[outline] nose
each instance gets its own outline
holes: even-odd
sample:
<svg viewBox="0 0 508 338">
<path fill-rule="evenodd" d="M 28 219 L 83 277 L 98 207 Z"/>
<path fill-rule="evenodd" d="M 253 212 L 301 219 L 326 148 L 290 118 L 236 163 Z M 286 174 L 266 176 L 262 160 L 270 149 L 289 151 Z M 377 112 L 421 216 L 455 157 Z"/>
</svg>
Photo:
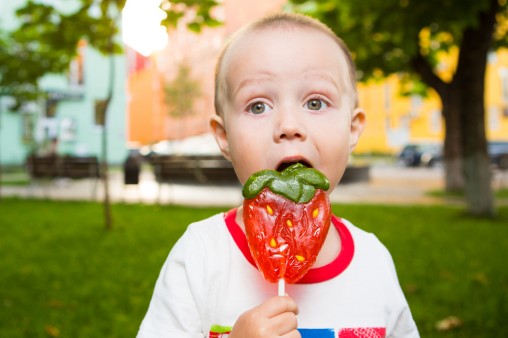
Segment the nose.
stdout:
<svg viewBox="0 0 508 338">
<path fill-rule="evenodd" d="M 274 137 L 277 142 L 281 142 L 285 140 L 303 140 L 307 137 L 305 129 L 305 125 L 302 120 L 297 109 L 285 109 L 279 111 L 277 115 L 277 120 L 276 127 L 274 130 Z"/>
</svg>

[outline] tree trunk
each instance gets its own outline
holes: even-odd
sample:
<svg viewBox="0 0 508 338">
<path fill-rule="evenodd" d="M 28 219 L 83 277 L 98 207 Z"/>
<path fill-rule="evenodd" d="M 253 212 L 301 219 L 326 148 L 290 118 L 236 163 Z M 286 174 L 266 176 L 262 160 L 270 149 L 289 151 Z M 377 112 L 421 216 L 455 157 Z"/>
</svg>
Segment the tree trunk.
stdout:
<svg viewBox="0 0 508 338">
<path fill-rule="evenodd" d="M 486 65 L 487 67 L 487 54 L 491 45 L 496 12 L 499 5 L 497 0 L 491 0 L 491 7 L 489 11 L 479 14 L 479 25 L 465 30 L 462 39 L 456 74 L 453 81 L 458 87 L 461 94 L 460 106 L 461 120 L 461 142 L 463 153 L 463 162 L 465 182 L 465 194 L 468 210 L 473 215 L 491 217 L 495 215 L 494 198 L 491 183 L 490 161 L 487 152 L 487 147 L 485 127 L 485 105 L 484 98 Z"/>
<path fill-rule="evenodd" d="M 441 78 L 437 76 L 423 55 L 419 54 L 412 59 L 412 67 L 426 85 L 434 89 L 437 93 L 441 100 L 442 106 L 442 115 L 445 121 L 444 156 L 445 186 L 446 190 L 450 192 L 457 191 L 463 191 L 465 183 L 463 173 L 462 152 L 460 130 L 460 112 L 458 104 L 460 96 L 456 87 L 444 82 Z"/>
<path fill-rule="evenodd" d="M 110 197 L 109 186 L 109 171 L 107 151 L 107 133 L 106 122 L 103 127 L 102 142 L 102 155 L 101 170 L 104 189 L 104 197 L 103 204 L 104 214 L 105 228 L 111 231 L 113 223 L 112 218 Z M 106 110 L 109 105 L 110 99 L 107 99 Z"/>
<path fill-rule="evenodd" d="M 412 61 L 413 67 L 425 83 L 436 90 L 443 103 L 443 115 L 446 123 L 445 152 L 446 185 L 448 190 L 454 190 L 459 187 L 462 176 L 457 172 L 462 165 L 463 169 L 464 189 L 468 210 L 471 214 L 479 216 L 491 216 L 495 215 L 494 201 L 491 183 L 490 161 L 487 152 L 485 126 L 485 109 L 484 104 L 485 78 L 487 54 L 491 45 L 495 24 L 495 17 L 500 5 L 498 0 L 489 0 L 490 4 L 488 11 L 479 13 L 478 24 L 465 30 L 462 37 L 459 56 L 455 75 L 451 83 L 444 83 L 435 73 L 422 55 L 417 55 Z"/>
<path fill-rule="evenodd" d="M 493 216 L 495 213 L 493 195 L 491 184 L 491 175 L 489 158 L 487 154 L 487 150 L 484 119 L 485 115 L 483 94 L 484 80 L 474 74 L 473 68 L 466 69 L 460 80 L 463 95 L 461 105 L 461 142 L 463 150 L 463 164 L 465 183 L 465 195 L 469 212 L 474 215 L 483 216 Z"/>
<path fill-rule="evenodd" d="M 459 105 L 459 93 L 456 87 L 448 83 L 446 93 L 441 97 L 442 105 L 442 112 L 445 122 L 444 156 L 445 176 L 445 187 L 447 192 L 462 192 L 465 186 L 465 182 L 463 172 L 462 149 L 461 142 L 460 112 Z"/>
<path fill-rule="evenodd" d="M 2 199 L 2 159 L 2 110 L 1 112 L 2 107 L 0 105 L 0 202 Z"/>
<path fill-rule="evenodd" d="M 106 230 L 111 230 L 113 226 L 109 186 L 109 182 L 108 149 L 107 119 L 107 115 L 111 101 L 113 97 L 116 72 L 115 61 L 113 53 L 113 33 L 111 33 L 109 44 L 110 50 L 109 56 L 110 66 L 108 89 L 108 93 L 104 110 L 104 121 L 102 139 L 102 176 L 104 188 L 104 198 L 103 203 L 105 226 Z"/>
<path fill-rule="evenodd" d="M 2 157 L 2 146 L 1 142 L 2 118 L 2 110 L 1 99 L 1 95 L 0 98 L 0 202 L 2 198 L 2 168 L 3 170 L 2 163 L 1 159 Z"/>
</svg>

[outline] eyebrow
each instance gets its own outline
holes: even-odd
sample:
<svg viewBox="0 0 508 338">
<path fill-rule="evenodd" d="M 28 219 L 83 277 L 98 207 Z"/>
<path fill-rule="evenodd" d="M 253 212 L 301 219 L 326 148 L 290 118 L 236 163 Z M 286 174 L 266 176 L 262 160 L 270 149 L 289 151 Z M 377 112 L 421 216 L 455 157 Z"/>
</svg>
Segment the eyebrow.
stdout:
<svg viewBox="0 0 508 338">
<path fill-rule="evenodd" d="M 339 77 L 339 81 L 337 81 L 337 77 L 332 76 L 331 74 L 319 72 L 309 71 L 305 71 L 301 76 L 305 78 L 316 78 L 324 80 L 330 83 L 340 92 L 345 91 L 344 81 L 340 81 L 340 75 Z M 275 75 L 269 72 L 263 72 L 255 76 L 255 77 L 242 80 L 232 94 L 234 97 L 242 88 L 257 84 L 264 81 L 269 80 L 275 76 Z"/>
<path fill-rule="evenodd" d="M 335 77 L 328 73 L 324 72 L 319 72 L 307 71 L 302 74 L 303 77 L 308 78 L 316 78 L 325 80 L 325 81 L 330 83 L 340 92 L 341 92 L 345 91 L 344 84 L 341 80 L 340 76 L 338 76 L 338 80 L 337 82 L 337 77 Z"/>
<path fill-rule="evenodd" d="M 232 97 L 235 97 L 237 94 L 242 88 L 257 84 L 264 81 L 269 80 L 269 79 L 274 77 L 274 74 L 269 72 L 260 72 L 260 73 L 253 77 L 242 80 L 237 87 L 232 93 Z"/>
</svg>

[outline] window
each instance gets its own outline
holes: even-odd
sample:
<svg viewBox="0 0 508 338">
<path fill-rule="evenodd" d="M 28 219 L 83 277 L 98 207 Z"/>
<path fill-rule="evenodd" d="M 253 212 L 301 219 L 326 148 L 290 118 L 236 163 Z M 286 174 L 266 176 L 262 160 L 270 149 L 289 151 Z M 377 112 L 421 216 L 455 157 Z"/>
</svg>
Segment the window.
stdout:
<svg viewBox="0 0 508 338">
<path fill-rule="evenodd" d="M 495 131 L 500 129 L 501 119 L 501 111 L 499 108 L 490 106 L 487 111 L 488 112 L 487 119 L 488 125 L 488 129 L 492 131 Z"/>
<path fill-rule="evenodd" d="M 499 69 L 499 74 L 501 82 L 501 90 L 502 102 L 507 105 L 508 101 L 508 68 L 504 67 L 503 67 Z"/>
</svg>

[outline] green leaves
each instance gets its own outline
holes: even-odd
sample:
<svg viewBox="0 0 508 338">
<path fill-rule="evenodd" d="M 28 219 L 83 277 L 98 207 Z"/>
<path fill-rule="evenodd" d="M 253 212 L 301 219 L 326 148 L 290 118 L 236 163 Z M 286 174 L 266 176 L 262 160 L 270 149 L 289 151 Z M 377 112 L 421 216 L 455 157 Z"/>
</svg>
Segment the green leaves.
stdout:
<svg viewBox="0 0 508 338">
<path fill-rule="evenodd" d="M 189 116 L 194 112 L 193 107 L 196 100 L 201 94 L 200 82 L 194 79 L 191 75 L 191 70 L 189 66 L 184 63 L 179 65 L 178 72 L 175 78 L 164 85 L 164 97 L 167 107 L 167 111 L 170 116 L 179 117 Z"/>
<path fill-rule="evenodd" d="M 253 174 L 247 181 L 243 188 L 242 193 L 244 197 L 248 199 L 253 198 L 259 194 L 267 186 L 272 192 L 285 197 L 297 203 L 306 203 L 314 197 L 316 189 L 329 190 L 329 182 L 325 175 L 315 169 L 306 167 L 300 163 L 296 163 L 287 168 L 280 173 L 274 170 L 263 170 Z"/>
<path fill-rule="evenodd" d="M 487 10 L 492 0 L 442 0 L 410 1 L 406 0 L 396 1 L 374 0 L 316 0 L 312 1 L 298 0 L 290 0 L 289 10 L 303 13 L 316 17 L 325 23 L 342 38 L 353 52 L 358 69 L 361 70 L 362 81 L 374 77 L 403 72 L 413 73 L 410 60 L 423 50 L 427 50 L 425 56 L 430 65 L 437 66 L 436 54 L 440 52 L 447 52 L 451 48 L 459 45 L 462 37 L 462 32 L 468 27 L 473 27 L 478 24 L 478 13 Z M 508 6 L 506 1 L 502 1 L 498 16 L 498 22 L 507 16 Z M 506 35 L 496 35 L 495 39 L 496 47 L 507 43 Z M 430 33 L 422 39 L 421 33 L 426 31 Z"/>
<path fill-rule="evenodd" d="M 0 91 L 11 93 L 16 99 L 24 101 L 37 96 L 41 94 L 38 85 L 39 79 L 48 74 L 61 74 L 66 72 L 69 68 L 70 63 L 77 54 L 77 45 L 80 40 L 86 40 L 88 45 L 108 56 L 122 53 L 123 49 L 119 38 L 120 14 L 127 0 L 78 0 L 71 2 L 58 2 L 58 6 L 48 5 L 30 0 L 23 7 L 18 9 L 16 13 L 20 22 L 19 28 L 12 32 L 0 32 Z M 203 26 L 215 26 L 222 24 L 211 15 L 212 9 L 219 4 L 214 0 L 181 0 L 169 1 L 165 0 L 161 6 L 167 14 L 167 18 L 161 22 L 165 26 L 174 27 L 180 19 L 189 13 L 194 13 L 188 25 L 189 29 L 199 32 Z"/>
<path fill-rule="evenodd" d="M 171 1 L 165 0 L 161 3 L 161 8 L 166 12 L 167 16 L 166 18 L 162 20 L 162 24 L 168 27 L 176 27 L 178 21 L 185 16 L 187 12 L 192 12 L 193 14 L 187 24 L 187 28 L 191 31 L 198 33 L 200 32 L 204 26 L 213 27 L 217 27 L 223 23 L 216 19 L 211 14 L 213 8 L 219 5 L 219 2 L 215 0 L 205 0 L 201 1 L 197 0 L 175 0 Z"/>
</svg>

